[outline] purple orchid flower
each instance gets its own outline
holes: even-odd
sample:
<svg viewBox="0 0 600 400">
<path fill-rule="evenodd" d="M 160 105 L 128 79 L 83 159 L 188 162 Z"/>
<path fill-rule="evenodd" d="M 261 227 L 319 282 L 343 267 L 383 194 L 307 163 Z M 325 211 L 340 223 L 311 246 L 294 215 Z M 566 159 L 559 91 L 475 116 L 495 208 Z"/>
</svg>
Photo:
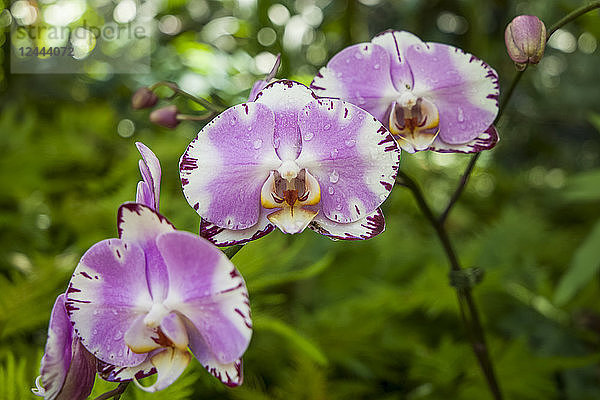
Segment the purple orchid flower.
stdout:
<svg viewBox="0 0 600 400">
<path fill-rule="evenodd" d="M 64 299 L 65 295 L 61 293 L 56 300 L 51 315 L 45 352 L 41 364 L 40 376 L 36 379 L 36 388 L 32 389 L 33 393 L 48 400 L 85 400 L 91 392 L 96 374 L 96 360 L 82 345 L 79 339 L 73 330 L 66 311 Z"/>
<path fill-rule="evenodd" d="M 33 393 L 48 400 L 73 400 L 86 399 L 92 390 L 96 372 L 104 379 L 110 381 L 121 381 L 130 380 L 135 377 L 139 379 L 157 373 L 149 359 L 134 368 L 124 368 L 100 361 L 87 351 L 73 328 L 65 307 L 65 294 L 60 294 L 57 299 L 51 314 L 45 353 L 42 359 L 40 375 L 36 380 L 36 388 L 32 389 Z M 136 199 L 140 203 L 157 210 L 160 187 L 160 164 L 153 152 L 141 143 L 135 143 L 142 156 L 139 165 L 143 180 L 139 182 Z"/>
<path fill-rule="evenodd" d="M 157 212 L 160 190 L 160 164 L 153 152 L 141 143 L 135 143 L 142 156 L 140 167 L 143 179 L 138 185 L 136 200 L 140 203 L 126 203 L 121 206 L 118 213 L 119 239 L 108 239 L 95 244 L 83 256 L 72 277 L 66 295 L 59 296 L 51 318 L 48 343 L 35 393 L 49 399 L 85 399 L 92 389 L 96 369 L 103 379 L 118 382 L 132 380 L 144 390 L 152 392 L 165 388 L 177 379 L 191 359 L 188 347 L 208 371 L 229 386 L 240 385 L 243 379 L 241 357 L 248 345 L 252 330 L 247 290 L 244 281 L 228 258 L 208 241 L 190 233 L 176 231 L 169 221 Z M 159 376 L 153 385 L 143 388 L 137 380 L 155 373 Z"/>
<path fill-rule="evenodd" d="M 203 128 L 180 158 L 180 173 L 184 194 L 190 204 L 202 218 L 200 234 L 220 246 L 244 243 L 266 235 L 276 227 L 285 233 L 300 233 L 307 227 L 334 239 L 366 239 L 381 233 L 384 228 L 384 219 L 379 207 L 392 189 L 399 162 L 399 151 L 389 132 L 372 116 L 360 108 L 341 100 L 319 99 L 303 84 L 287 80 L 272 82 L 256 95 L 256 100 L 229 108 Z"/>
<path fill-rule="evenodd" d="M 497 74 L 489 65 L 472 55 L 452 46 L 438 43 L 424 42 L 414 35 L 403 31 L 387 31 L 373 38 L 372 42 L 353 45 L 336 54 L 314 79 L 310 87 L 320 96 L 345 100 L 357 105 L 371 113 L 388 128 L 402 149 L 411 153 L 424 150 L 470 153 L 492 148 L 498 142 L 498 135 L 492 124 L 497 114 L 499 90 Z"/>
</svg>

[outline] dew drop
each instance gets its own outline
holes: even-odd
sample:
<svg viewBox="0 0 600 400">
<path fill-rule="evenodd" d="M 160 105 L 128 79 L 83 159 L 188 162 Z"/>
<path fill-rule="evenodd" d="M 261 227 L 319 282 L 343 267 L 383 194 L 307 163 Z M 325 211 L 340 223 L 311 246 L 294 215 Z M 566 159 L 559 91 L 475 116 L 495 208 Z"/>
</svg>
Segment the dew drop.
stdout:
<svg viewBox="0 0 600 400">
<path fill-rule="evenodd" d="M 314 133 L 312 132 L 307 132 L 303 137 L 305 141 L 309 141 L 314 137 Z"/>
<path fill-rule="evenodd" d="M 464 117 L 464 112 L 462 108 L 460 106 L 458 109 L 458 113 L 457 118 L 460 123 L 464 122 L 465 118 Z"/>
<path fill-rule="evenodd" d="M 328 193 L 331 195 L 333 195 L 335 191 L 335 190 L 331 185 L 328 189 Z"/>
<path fill-rule="evenodd" d="M 376 64 L 372 67 L 376 70 L 379 70 L 380 68 L 380 64 Z"/>
<path fill-rule="evenodd" d="M 253 148 L 256 149 L 260 149 L 262 147 L 262 143 L 263 143 L 261 139 L 256 139 L 253 143 Z"/>
<path fill-rule="evenodd" d="M 339 151 L 336 149 L 334 149 L 330 152 L 331 158 L 336 158 L 338 154 Z"/>
<path fill-rule="evenodd" d="M 122 357 L 123 355 L 123 351 L 121 350 L 119 350 L 118 355 L 118 357 Z"/>
<path fill-rule="evenodd" d="M 342 204 L 337 204 L 336 206 L 336 210 L 341 211 L 342 209 Z"/>
<path fill-rule="evenodd" d="M 353 147 L 356 143 L 357 142 L 353 139 L 349 139 L 345 141 L 346 146 L 349 147 Z"/>
<path fill-rule="evenodd" d="M 92 334 L 95 335 L 98 333 L 97 329 L 93 329 Z"/>
<path fill-rule="evenodd" d="M 338 182 L 339 178 L 339 173 L 335 170 L 334 170 L 330 173 L 329 178 L 330 182 L 334 184 Z"/>
<path fill-rule="evenodd" d="M 252 131 L 253 127 L 252 126 L 248 126 L 247 130 L 250 131 Z"/>
<path fill-rule="evenodd" d="M 116 332 L 114 336 L 114 340 L 120 340 L 123 336 L 122 330 L 121 332 L 120 330 Z"/>
<path fill-rule="evenodd" d="M 327 124 L 325 125 L 324 125 L 323 129 L 325 130 L 329 130 L 331 128 L 331 124 Z"/>
</svg>

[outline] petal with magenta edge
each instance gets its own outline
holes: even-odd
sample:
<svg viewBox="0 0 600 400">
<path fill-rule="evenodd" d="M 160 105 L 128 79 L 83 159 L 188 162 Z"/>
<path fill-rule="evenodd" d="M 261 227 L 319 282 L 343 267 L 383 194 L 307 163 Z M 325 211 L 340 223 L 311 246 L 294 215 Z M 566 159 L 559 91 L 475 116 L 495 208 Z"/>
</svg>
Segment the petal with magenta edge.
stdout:
<svg viewBox="0 0 600 400">
<path fill-rule="evenodd" d="M 139 315 L 147 313 L 152 305 L 152 300 L 145 277 L 145 258 L 142 249 L 134 243 L 127 243 L 118 239 L 108 239 L 95 244 L 83 256 L 73 274 L 67 291 L 66 308 L 75 329 L 85 347 L 98 358 L 105 362 L 126 367 L 138 365 L 144 360 L 145 355 L 133 353 L 124 341 L 124 335 Z"/>
<path fill-rule="evenodd" d="M 439 129 L 439 138 L 444 142 L 450 144 L 463 144 L 475 139 L 491 125 L 498 111 L 498 97 L 499 93 L 498 78 L 496 72 L 484 62 L 472 55 L 452 46 L 438 43 L 428 43 L 421 45 L 413 45 L 406 50 L 406 61 L 413 66 L 414 84 L 413 92 L 415 96 L 427 98 L 434 103 L 438 110 L 440 119 Z"/>
<path fill-rule="evenodd" d="M 321 192 L 320 206 L 324 216 L 335 222 L 344 223 L 354 222 L 365 217 L 377 209 L 387 197 L 393 186 L 399 163 L 399 151 L 395 142 L 389 132 L 374 118 L 365 111 L 352 104 L 338 100 L 323 99 L 309 103 L 299 115 L 299 122 L 303 135 L 312 134 L 312 138 L 304 143 L 302 152 L 297 161 L 300 168 L 304 168 L 317 179 Z"/>
<path fill-rule="evenodd" d="M 142 157 L 139 163 L 139 167 L 143 178 L 143 182 L 148 190 L 144 190 L 141 194 L 138 186 L 138 192 L 136 196 L 136 202 L 144 204 L 153 209 L 158 211 L 159 207 L 160 186 L 161 172 L 160 162 L 154 153 L 146 146 L 140 142 L 136 142 L 136 146 Z M 151 193 L 151 197 L 147 195 Z"/>
<path fill-rule="evenodd" d="M 493 148 L 499 140 L 499 137 L 496 128 L 492 125 L 476 138 L 469 142 L 462 144 L 456 144 L 454 145 L 443 142 L 438 136 L 429 149 L 441 153 L 474 153 Z"/>
<path fill-rule="evenodd" d="M 380 207 L 372 213 L 365 217 L 354 222 L 345 224 L 337 223 L 327 218 L 318 215 L 308 227 L 314 231 L 335 240 L 360 240 L 369 239 L 381 233 L 385 230 L 385 221 Z"/>
<path fill-rule="evenodd" d="M 281 163 L 272 145 L 274 129 L 274 114 L 266 105 L 251 102 L 229 108 L 205 126 L 187 148 L 180 161 L 180 174 L 184 194 L 188 202 L 202 218 L 215 225 L 229 229 L 245 229 L 257 224 L 260 212 L 260 189 L 267 178 L 270 170 L 276 169 Z"/>
<path fill-rule="evenodd" d="M 45 351 L 41 364 L 40 375 L 36 381 L 37 388 L 32 389 L 33 393 L 48 400 L 77 400 L 86 399 L 91 392 L 95 376 L 96 360 L 81 344 L 72 327 L 65 308 L 65 294 L 60 294 L 56 300 L 51 315 Z"/>
</svg>

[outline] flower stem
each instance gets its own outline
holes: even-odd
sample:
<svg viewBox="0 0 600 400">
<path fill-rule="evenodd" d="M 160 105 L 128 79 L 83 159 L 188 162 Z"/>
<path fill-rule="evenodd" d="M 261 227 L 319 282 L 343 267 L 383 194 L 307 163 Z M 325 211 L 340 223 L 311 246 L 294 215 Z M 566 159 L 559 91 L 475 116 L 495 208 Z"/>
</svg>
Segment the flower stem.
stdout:
<svg viewBox="0 0 600 400">
<path fill-rule="evenodd" d="M 127 381 L 119 384 L 116 388 L 97 397 L 93 400 L 107 400 L 111 398 L 115 399 L 116 400 L 120 399 L 121 394 L 124 393 L 130 382 L 131 381 Z"/>
<path fill-rule="evenodd" d="M 462 175 L 458 185 L 449 202 L 446 208 L 439 218 L 440 222 L 444 223 L 451 209 L 458 200 L 464 189 L 479 157 L 480 153 L 476 153 L 472 157 L 467 167 Z M 553 25 L 547 31 L 546 42 L 554 32 L 580 16 L 592 10 L 600 8 L 600 1 L 594 1 L 589 4 L 581 7 L 568 14 Z M 500 119 L 504 112 L 507 105 L 510 100 L 515 89 L 527 68 L 527 64 L 524 70 L 517 72 L 499 107 L 499 111 L 493 123 L 496 124 Z"/>
<path fill-rule="evenodd" d="M 591 1 L 587 6 L 583 6 L 575 10 L 568 14 L 553 25 L 547 30 L 547 34 L 546 38 L 549 39 L 552 34 L 563 26 L 584 14 L 595 9 L 600 8 L 600 1 Z"/>
<path fill-rule="evenodd" d="M 490 390 L 495 400 L 502 400 L 503 398 L 494 370 L 487 346 L 483 329 L 476 304 L 469 287 L 463 287 L 461 288 L 456 288 L 461 317 L 465 326 L 473 351 L 484 374 Z M 427 202 L 418 184 L 409 176 L 402 171 L 398 171 L 398 176 L 397 183 L 410 189 L 419 207 L 434 229 L 444 249 L 452 271 L 462 271 L 458 258 L 442 221 L 436 217 Z"/>
<path fill-rule="evenodd" d="M 191 100 L 200 105 L 206 109 L 217 113 L 223 111 L 223 109 L 213 104 L 207 100 L 203 98 L 195 96 L 183 90 L 176 84 L 172 82 L 161 81 L 156 83 L 148 89 L 153 90 L 159 87 L 163 86 L 167 87 L 177 94 L 178 94 Z"/>
</svg>

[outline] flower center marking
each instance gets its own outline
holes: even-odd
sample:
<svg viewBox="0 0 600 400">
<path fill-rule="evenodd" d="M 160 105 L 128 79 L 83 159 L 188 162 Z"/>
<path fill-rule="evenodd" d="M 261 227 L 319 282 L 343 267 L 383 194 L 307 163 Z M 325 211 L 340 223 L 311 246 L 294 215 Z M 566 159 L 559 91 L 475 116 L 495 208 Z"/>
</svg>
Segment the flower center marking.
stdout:
<svg viewBox="0 0 600 400">
<path fill-rule="evenodd" d="M 285 161 L 279 169 L 271 172 L 261 191 L 261 203 L 264 208 L 271 209 L 280 209 L 266 216 L 270 222 L 277 226 L 285 233 L 300 233 L 305 228 L 319 212 L 304 207 L 317 204 L 320 200 L 320 187 L 315 178 L 305 169 L 299 170 L 298 166 L 292 161 Z"/>
<path fill-rule="evenodd" d="M 389 130 L 403 150 L 413 153 L 416 151 L 425 150 L 433 143 L 439 131 L 439 116 L 437 108 L 432 102 L 422 97 L 417 97 L 410 92 L 406 92 L 393 104 L 389 119 Z"/>
</svg>

